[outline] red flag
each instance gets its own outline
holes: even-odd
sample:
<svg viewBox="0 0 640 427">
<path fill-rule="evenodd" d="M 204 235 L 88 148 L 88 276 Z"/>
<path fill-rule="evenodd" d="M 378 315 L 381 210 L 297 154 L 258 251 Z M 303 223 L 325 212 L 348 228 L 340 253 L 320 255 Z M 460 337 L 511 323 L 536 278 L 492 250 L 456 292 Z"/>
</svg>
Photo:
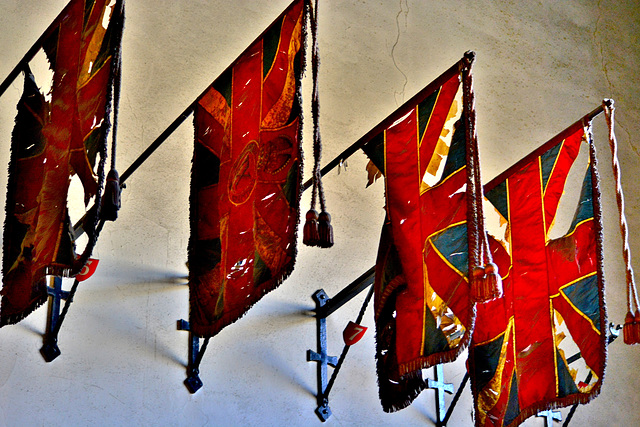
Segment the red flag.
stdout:
<svg viewBox="0 0 640 427">
<path fill-rule="evenodd" d="M 594 151 L 584 181 L 582 191 L 573 222 L 564 236 L 553 240 L 549 233 L 553 225 L 568 173 L 578 153 L 585 134 L 579 122 L 485 186 L 485 194 L 493 209 L 485 208 L 487 216 L 495 216 L 502 228 L 492 233 L 491 248 L 503 278 L 504 294 L 502 298 L 477 306 L 476 324 L 470 351 L 470 370 L 476 410 L 476 426 L 514 426 L 540 411 L 589 401 L 599 393 L 604 373 L 607 335 L 604 303 L 601 246 L 600 204 Z M 571 357 L 579 353 L 580 357 L 575 363 Z"/>
<path fill-rule="evenodd" d="M 0 326 L 18 322 L 45 301 L 47 297 L 44 275 L 49 274 L 73 276 L 81 269 L 91 252 L 95 239 L 93 231 L 88 229 L 89 243 L 77 261 L 66 202 L 70 176 L 77 174 L 83 186 L 86 203 L 99 192 L 99 183 L 104 175 L 103 168 L 109 124 L 110 95 L 114 74 L 113 60 L 122 32 L 123 2 L 104 0 L 72 0 L 56 20 L 53 31 L 42 44 L 53 71 L 51 102 L 47 102 L 39 92 L 32 76 L 28 72 L 13 134 L 4 233 L 2 305 L 0 311 Z"/>
<path fill-rule="evenodd" d="M 301 173 L 301 105 L 299 95 L 302 72 L 304 24 L 306 16 L 303 0 L 293 2 L 259 39 L 250 46 L 212 85 L 198 100 L 195 111 L 195 147 L 192 172 L 191 213 L 191 236 L 189 248 L 191 330 L 198 336 L 212 336 L 240 317 L 266 293 L 278 286 L 292 271 L 295 258 Z"/>
<path fill-rule="evenodd" d="M 425 386 L 420 370 L 455 359 L 469 341 L 474 314 L 469 296 L 470 287 L 467 276 L 469 270 L 467 208 L 473 197 L 468 182 L 474 179 L 479 170 L 467 164 L 467 155 L 473 156 L 465 127 L 466 117 L 460 69 L 454 66 L 417 97 L 387 119 L 384 128 L 363 148 L 385 176 L 387 217 L 383 228 L 376 267 L 375 284 L 375 309 L 377 344 L 377 365 L 380 400 L 385 411 L 393 411 L 407 407 Z"/>
</svg>

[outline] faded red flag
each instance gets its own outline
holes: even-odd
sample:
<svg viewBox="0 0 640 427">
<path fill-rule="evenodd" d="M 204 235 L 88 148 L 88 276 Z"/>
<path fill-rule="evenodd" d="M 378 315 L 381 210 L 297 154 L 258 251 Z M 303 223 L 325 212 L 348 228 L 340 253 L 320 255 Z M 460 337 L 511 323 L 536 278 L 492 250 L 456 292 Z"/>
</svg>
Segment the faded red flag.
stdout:
<svg viewBox="0 0 640 427">
<path fill-rule="evenodd" d="M 97 0 L 72 0 L 56 20 L 52 31 L 42 43 L 53 73 L 53 82 L 50 102 L 40 93 L 30 72 L 26 72 L 25 89 L 19 105 L 12 141 L 3 246 L 3 274 L 2 303 L 0 310 L 0 326 L 18 322 L 44 302 L 47 298 L 45 274 L 72 276 L 79 272 L 88 258 L 95 242 L 92 230 L 85 230 L 89 236 L 89 243 L 77 260 L 66 203 L 70 177 L 77 174 L 83 186 L 86 205 L 100 190 L 106 147 L 112 86 L 114 78 L 114 57 L 122 35 L 123 1 Z"/>
<path fill-rule="evenodd" d="M 467 183 L 480 171 L 467 163 L 467 155 L 472 156 L 465 129 L 466 118 L 460 65 L 452 68 L 388 118 L 364 147 L 365 152 L 384 175 L 386 187 L 386 218 L 379 247 L 375 278 L 376 355 L 380 398 L 384 410 L 389 412 L 401 409 L 409 405 L 426 385 L 422 378 L 421 370 L 437 364 L 454 360 L 469 341 L 474 317 L 473 304 L 470 299 L 469 271 L 468 206 L 472 197 Z"/>
<path fill-rule="evenodd" d="M 490 227 L 492 253 L 503 278 L 504 294 L 502 298 L 477 306 L 476 325 L 470 349 L 470 370 L 475 403 L 475 418 L 477 426 L 514 426 L 540 411 L 589 401 L 597 395 L 601 387 L 605 368 L 607 327 L 602 266 L 600 199 L 594 150 L 590 152 L 591 161 L 588 166 L 574 218 L 566 234 L 558 239 L 550 237 L 569 170 L 577 157 L 585 134 L 580 122 L 547 143 L 484 187 L 488 203 L 485 208 Z"/>
<path fill-rule="evenodd" d="M 191 237 L 189 247 L 190 291 L 190 328 L 197 336 L 212 336 L 239 318 L 265 294 L 278 286 L 292 272 L 295 259 L 301 176 L 301 109 L 300 88 L 304 51 L 305 1 L 297 0 L 226 70 L 196 102 L 194 122 L 195 140 L 191 187 Z"/>
</svg>

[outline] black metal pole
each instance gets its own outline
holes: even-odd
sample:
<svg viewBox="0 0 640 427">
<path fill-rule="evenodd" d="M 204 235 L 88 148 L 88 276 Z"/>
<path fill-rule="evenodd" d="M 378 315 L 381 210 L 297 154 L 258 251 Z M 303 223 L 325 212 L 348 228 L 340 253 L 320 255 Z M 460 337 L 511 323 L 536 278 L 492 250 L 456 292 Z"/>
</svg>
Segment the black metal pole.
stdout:
<svg viewBox="0 0 640 427">
<path fill-rule="evenodd" d="M 193 113 L 195 107 L 195 103 L 192 103 L 164 130 L 158 138 L 151 143 L 148 147 L 125 171 L 120 178 L 120 184 L 123 184 L 130 175 L 137 170 L 160 145 Z"/>
<path fill-rule="evenodd" d="M 330 299 L 326 304 L 316 311 L 316 317 L 323 318 L 327 317 L 365 289 L 373 284 L 375 273 L 375 266 L 373 266 L 354 281 L 341 290 L 336 296 Z"/>
<path fill-rule="evenodd" d="M 326 388 L 323 394 L 323 397 L 328 400 L 328 397 L 337 376 L 345 359 L 350 347 L 352 347 L 346 343 L 341 354 Z M 374 288 L 372 285 L 364 301 L 358 316 L 355 322 L 356 324 L 360 324 L 373 294 Z"/>
<path fill-rule="evenodd" d="M 24 68 L 25 64 L 31 61 L 42 47 L 42 45 L 46 38 L 49 37 L 59 23 L 59 18 L 65 14 L 70 7 L 71 1 L 58 15 L 27 52 L 5 79 L 0 85 L 0 95 L 1 97 L 4 93 L 17 77 Z"/>
<path fill-rule="evenodd" d="M 460 385 L 447 411 L 445 416 L 439 425 L 446 426 L 450 418 L 467 383 L 469 379 L 469 374 L 470 373 L 466 372 Z"/>
</svg>

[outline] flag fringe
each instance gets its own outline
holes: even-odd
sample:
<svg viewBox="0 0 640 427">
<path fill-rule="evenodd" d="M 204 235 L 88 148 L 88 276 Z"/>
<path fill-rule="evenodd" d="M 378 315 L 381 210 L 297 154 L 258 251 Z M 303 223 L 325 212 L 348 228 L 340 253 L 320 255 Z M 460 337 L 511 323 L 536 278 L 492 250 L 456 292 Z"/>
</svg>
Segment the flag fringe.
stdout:
<svg viewBox="0 0 640 427">
<path fill-rule="evenodd" d="M 519 425 L 528 418 L 534 416 L 543 411 L 559 409 L 578 404 L 587 404 L 597 397 L 601 391 L 602 381 L 599 381 L 589 393 L 583 394 L 576 394 L 562 398 L 556 399 L 552 401 L 546 401 L 534 406 L 527 408 L 516 417 L 512 422 L 504 427 L 514 427 Z"/>
<path fill-rule="evenodd" d="M 233 320 L 229 320 L 224 322 L 218 322 L 214 325 L 204 326 L 194 323 L 190 325 L 190 331 L 195 335 L 201 338 L 213 337 L 226 327 L 234 323 L 244 317 L 247 312 L 263 297 L 268 293 L 274 290 L 284 282 L 290 276 L 294 269 L 295 263 L 295 256 L 290 265 L 284 269 L 283 273 L 269 281 L 270 283 L 267 285 L 260 291 L 259 296 L 253 303 L 246 305 L 240 310 L 239 309 L 238 314 L 233 316 Z M 194 302 L 192 297 L 193 293 L 190 293 L 190 305 L 193 306 Z"/>
<path fill-rule="evenodd" d="M 48 295 L 46 291 L 46 284 L 43 280 L 44 286 L 38 285 L 38 287 L 42 287 L 43 289 L 40 296 L 35 300 L 25 309 L 18 313 L 13 314 L 4 316 L 0 316 L 0 327 L 16 324 L 25 318 L 36 310 L 41 306 L 47 301 Z"/>
<path fill-rule="evenodd" d="M 391 348 L 383 348 L 383 344 L 380 340 L 382 329 L 389 328 L 394 335 L 396 326 L 383 316 L 385 306 L 389 304 L 395 307 L 395 291 L 400 291 L 405 282 L 396 276 L 386 287 L 381 297 L 385 303 L 377 303 L 378 310 L 375 315 L 376 320 L 376 352 L 379 395 L 384 412 L 396 412 L 409 406 L 428 385 L 422 379 L 421 370 L 430 368 L 436 365 L 455 361 L 468 346 L 471 340 L 471 332 L 474 328 L 476 315 L 476 308 L 474 304 L 469 305 L 469 316 L 470 322 L 457 346 L 449 351 L 435 353 L 426 357 L 420 357 L 406 363 L 398 364 L 397 371 L 400 379 L 391 385 L 385 384 L 385 381 L 389 382 L 388 377 L 389 368 L 382 362 L 381 356 L 385 350 L 387 355 L 392 352 L 391 358 L 396 355 Z M 401 388 L 394 392 L 389 388 Z"/>
</svg>

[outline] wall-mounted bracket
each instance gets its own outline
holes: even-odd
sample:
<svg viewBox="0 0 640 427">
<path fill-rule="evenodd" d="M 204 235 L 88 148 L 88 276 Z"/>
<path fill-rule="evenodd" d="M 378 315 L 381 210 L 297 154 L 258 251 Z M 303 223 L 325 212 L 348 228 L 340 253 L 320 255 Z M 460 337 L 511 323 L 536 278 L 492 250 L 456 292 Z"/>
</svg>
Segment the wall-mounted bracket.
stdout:
<svg viewBox="0 0 640 427">
<path fill-rule="evenodd" d="M 328 364 L 335 368 L 338 361 L 337 357 L 328 355 L 327 347 L 326 316 L 316 316 L 317 336 L 317 352 L 312 350 L 307 350 L 307 361 L 313 361 L 318 362 L 317 371 L 317 381 L 318 385 L 317 400 L 318 406 L 315 411 L 322 422 L 326 421 L 331 415 L 331 410 L 328 403 L 328 393 L 326 393 L 328 382 Z M 316 313 L 319 313 L 325 305 L 329 302 L 329 296 L 321 289 L 313 293 L 312 297 L 316 304 Z"/>
<path fill-rule="evenodd" d="M 210 338 L 205 338 L 201 349 L 200 346 L 200 338 L 191 332 L 189 322 L 183 319 L 177 320 L 177 330 L 189 331 L 188 363 L 186 369 L 187 373 L 187 377 L 184 381 L 184 383 L 189 392 L 193 394 L 197 392 L 203 385 L 203 384 L 199 376 L 199 366 L 208 344 Z"/>
<path fill-rule="evenodd" d="M 436 390 L 436 416 L 437 424 L 439 427 L 446 416 L 445 401 L 445 392 L 449 394 L 453 394 L 454 390 L 453 384 L 444 382 L 444 376 L 442 363 L 434 367 L 434 373 L 435 379 L 427 379 L 427 387 Z"/>
<path fill-rule="evenodd" d="M 562 421 L 562 415 L 559 411 L 549 410 L 546 411 L 537 412 L 536 417 L 540 417 L 544 418 L 545 423 L 545 427 L 552 427 L 555 420 L 559 422 Z"/>
<path fill-rule="evenodd" d="M 70 291 L 66 291 L 62 289 L 62 277 L 51 276 L 51 285 L 47 287 L 47 292 L 49 296 L 47 324 L 46 330 L 43 339 L 43 345 L 39 351 L 46 362 L 50 362 L 56 359 L 61 353 L 57 343 L 59 331 L 63 322 L 78 285 L 78 281 L 75 281 Z M 61 300 L 65 300 L 65 304 L 61 314 L 60 308 L 61 306 Z"/>
</svg>

